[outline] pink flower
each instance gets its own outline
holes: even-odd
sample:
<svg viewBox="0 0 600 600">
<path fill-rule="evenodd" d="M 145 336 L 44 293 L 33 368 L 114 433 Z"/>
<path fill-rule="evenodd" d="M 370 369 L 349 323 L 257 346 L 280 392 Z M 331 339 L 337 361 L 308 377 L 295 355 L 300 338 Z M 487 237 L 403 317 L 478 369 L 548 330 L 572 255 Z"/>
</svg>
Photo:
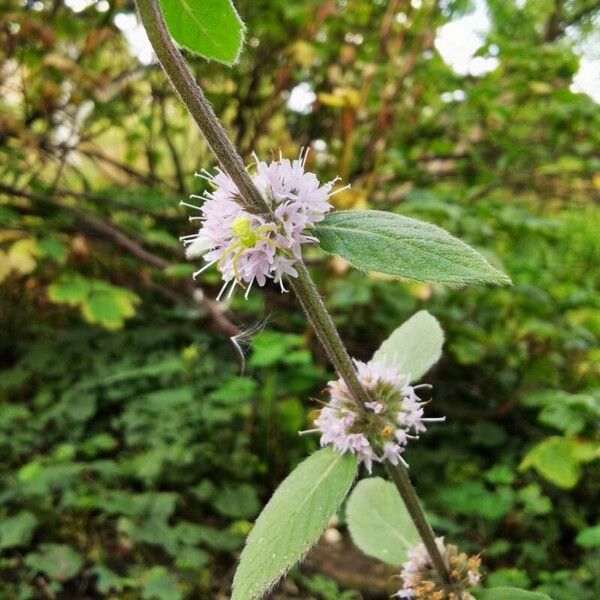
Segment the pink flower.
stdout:
<svg viewBox="0 0 600 600">
<path fill-rule="evenodd" d="M 364 405 L 364 411 L 359 411 L 347 386 L 342 379 L 329 382 L 328 388 L 330 399 L 315 421 L 316 429 L 321 435 L 320 442 L 322 446 L 331 445 L 341 453 L 353 452 L 370 472 L 373 462 L 389 462 L 395 465 L 401 463 L 407 466 L 402 455 L 410 439 L 417 439 L 416 433 L 426 431 L 425 422 L 445 420 L 441 418 L 424 418 L 423 404 L 414 390 L 425 385 L 413 387 L 409 385 L 408 378 L 400 374 L 395 367 L 372 361 L 368 363 L 354 361 L 359 380 L 372 399 Z M 365 433 L 369 431 L 369 439 Z"/>
<path fill-rule="evenodd" d="M 321 220 L 332 207 L 329 200 L 335 180 L 322 185 L 314 174 L 304 170 L 307 154 L 306 150 L 295 160 L 281 159 L 268 163 L 257 160 L 256 171 L 253 181 L 261 192 L 271 212 L 270 216 L 257 216 L 246 211 L 238 202 L 241 196 L 235 184 L 227 174 L 218 169 L 214 176 L 207 173 L 200 174 L 215 188 L 201 196 L 191 196 L 204 200 L 201 207 L 185 204 L 200 211 L 200 216 L 189 217 L 191 221 L 198 220 L 202 223 L 197 233 L 182 237 L 188 259 L 203 257 L 206 264 L 193 274 L 195 278 L 211 265 L 216 265 L 225 282 L 217 299 L 222 297 L 229 285 L 228 298 L 238 284 L 246 289 L 246 297 L 255 281 L 262 287 L 269 278 L 280 284 L 282 292 L 286 290 L 283 284 L 283 277 L 297 277 L 297 272 L 293 265 L 301 257 L 301 245 L 317 242 L 316 238 L 308 234 L 314 223 Z"/>
</svg>

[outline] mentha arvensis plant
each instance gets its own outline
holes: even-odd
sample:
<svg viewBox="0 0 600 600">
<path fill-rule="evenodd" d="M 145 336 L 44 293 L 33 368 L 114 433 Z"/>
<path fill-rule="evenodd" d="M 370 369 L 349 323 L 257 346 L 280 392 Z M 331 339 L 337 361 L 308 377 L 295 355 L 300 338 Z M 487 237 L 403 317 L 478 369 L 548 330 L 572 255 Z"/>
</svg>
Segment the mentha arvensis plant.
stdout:
<svg viewBox="0 0 600 600">
<path fill-rule="evenodd" d="M 426 416 L 416 383 L 440 357 L 444 334 L 434 317 L 421 310 L 386 339 L 368 364 L 352 361 L 303 261 L 302 247 L 316 243 L 326 252 L 340 256 L 359 269 L 417 280 L 459 285 L 478 283 L 506 284 L 511 281 L 473 249 L 436 226 L 392 213 L 372 210 L 333 211 L 329 201 L 335 180 L 322 184 L 316 175 L 306 170 L 306 151 L 294 160 L 281 159 L 268 163 L 259 161 L 248 171 L 170 36 L 188 50 L 231 65 L 239 58 L 244 28 L 230 0 L 182 4 L 181 0 L 137 0 L 138 11 L 158 60 L 205 137 L 220 166 L 215 174 L 203 173 L 211 188 L 202 196 L 194 219 L 200 227 L 184 239 L 187 257 L 205 261 L 195 276 L 214 266 L 224 281 L 219 297 L 230 296 L 237 286 L 247 295 L 255 282 L 261 287 L 271 280 L 284 291 L 289 284 L 339 377 L 329 384 L 329 400 L 314 423 L 324 446 L 299 464 L 277 489 L 250 531 L 233 581 L 232 600 L 254 600 L 262 597 L 308 552 L 351 491 L 347 506 L 348 526 L 354 542 L 367 553 L 396 566 L 402 583 L 398 597 L 435 600 L 527 600 L 549 600 L 546 596 L 509 588 L 480 590 L 479 557 L 469 557 L 434 535 L 410 480 L 402 454 L 408 443 L 425 431 L 427 422 L 441 418 Z M 354 486 L 362 462 L 368 472 L 379 462 L 391 481 L 369 476 Z"/>
</svg>

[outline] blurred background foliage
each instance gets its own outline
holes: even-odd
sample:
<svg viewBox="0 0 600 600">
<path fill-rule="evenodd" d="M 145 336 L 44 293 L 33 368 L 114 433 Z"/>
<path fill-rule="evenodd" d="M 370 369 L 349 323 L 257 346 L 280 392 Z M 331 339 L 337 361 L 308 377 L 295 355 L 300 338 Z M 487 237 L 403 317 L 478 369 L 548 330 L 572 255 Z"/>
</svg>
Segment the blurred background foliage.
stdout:
<svg viewBox="0 0 600 600">
<path fill-rule="evenodd" d="M 177 237 L 186 231 L 186 213 L 178 202 L 204 187 L 193 171 L 214 165 L 205 145 L 149 54 L 129 1 L 119 0 L 4 0 L 0 16 L 0 310 L 2 316 L 0 394 L 0 596 L 4 599 L 135 599 L 226 598 L 237 553 L 258 511 L 278 482 L 318 441 L 296 434 L 310 424 L 330 368 L 292 298 L 270 288 L 224 305 L 214 303 L 217 275 L 207 274 L 200 286 L 192 281 Z M 582 46 L 596 37 L 600 3 L 590 0 L 490 0 L 483 2 L 415 0 L 240 0 L 236 3 L 248 27 L 245 54 L 233 70 L 191 58 L 192 67 L 244 155 L 296 154 L 302 146 L 312 146 L 310 165 L 324 180 L 340 174 L 353 188 L 334 196 L 338 208 L 382 208 L 434 222 L 475 245 L 513 277 L 514 287 L 457 289 L 368 277 L 312 249 L 307 259 L 354 357 L 367 359 L 389 331 L 421 307 L 434 313 L 448 334 L 443 361 L 428 377 L 434 386 L 434 409 L 449 418 L 408 451 L 411 472 L 437 530 L 472 552 L 483 548 L 489 583 L 516 585 L 547 592 L 556 600 L 594 600 L 600 596 L 600 526 L 598 521 L 600 388 L 600 207 L 600 110 L 590 97 L 572 88 Z M 277 593 L 279 598 L 385 598 L 397 585 L 387 572 L 359 557 L 347 540 L 342 519 L 317 560 L 310 560 Z M 441 29 L 475 9 L 490 20 L 469 67 L 461 72 L 445 63 L 438 43 Z M 257 329 L 243 374 L 229 339 L 239 327 Z"/>
</svg>

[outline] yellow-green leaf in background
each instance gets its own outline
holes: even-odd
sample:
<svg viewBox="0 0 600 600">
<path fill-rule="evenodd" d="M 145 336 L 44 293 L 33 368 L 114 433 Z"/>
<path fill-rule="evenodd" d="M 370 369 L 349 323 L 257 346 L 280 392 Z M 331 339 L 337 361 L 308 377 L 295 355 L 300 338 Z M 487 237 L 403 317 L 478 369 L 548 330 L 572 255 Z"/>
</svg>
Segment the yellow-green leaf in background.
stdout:
<svg viewBox="0 0 600 600">
<path fill-rule="evenodd" d="M 51 301 L 57 303 L 64 303 L 73 306 L 78 306 L 86 299 L 90 292 L 92 283 L 91 281 L 79 275 L 65 274 L 48 287 L 48 296 Z"/>
<path fill-rule="evenodd" d="M 600 457 L 600 445 L 590 442 L 581 441 L 574 438 L 556 436 L 552 436 L 535 445 L 524 458 L 519 468 L 523 470 L 533 468 L 543 477 L 559 487 L 567 489 L 574 487 L 579 480 L 581 473 L 581 464 L 588 462 Z"/>
<path fill-rule="evenodd" d="M 6 252 L 0 252 L 0 283 L 6 279 L 10 274 L 22 275 L 26 275 L 32 272 L 35 268 L 37 264 L 36 258 L 40 252 L 34 239 L 30 238 L 24 238 L 14 242 Z"/>
<path fill-rule="evenodd" d="M 101 280 L 88 279 L 77 274 L 66 274 L 50 285 L 48 289 L 48 296 L 51 301 L 58 303 L 63 303 L 73 306 L 79 306 L 82 315 L 89 323 L 99 325 L 111 331 L 122 327 L 125 320 L 135 314 L 135 306 L 140 300 L 138 296 L 129 290 L 115 286 Z"/>
</svg>

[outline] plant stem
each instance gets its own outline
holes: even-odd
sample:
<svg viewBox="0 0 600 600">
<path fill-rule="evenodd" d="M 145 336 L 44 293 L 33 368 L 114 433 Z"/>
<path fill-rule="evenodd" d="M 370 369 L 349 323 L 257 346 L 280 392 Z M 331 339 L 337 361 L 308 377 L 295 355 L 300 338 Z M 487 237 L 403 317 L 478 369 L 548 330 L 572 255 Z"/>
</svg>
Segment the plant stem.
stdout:
<svg viewBox="0 0 600 600">
<path fill-rule="evenodd" d="M 449 582 L 449 576 L 448 569 L 439 551 L 435 542 L 435 535 L 428 521 L 420 504 L 417 493 L 410 480 L 407 469 L 404 465 L 400 464 L 396 466 L 388 463 L 386 467 L 388 474 L 398 490 L 402 498 L 420 536 L 431 558 L 433 565 L 445 582 Z"/>
<path fill-rule="evenodd" d="M 210 148 L 224 170 L 236 184 L 242 195 L 241 201 L 256 212 L 263 213 L 269 211 L 269 207 L 249 176 L 242 159 L 230 140 L 222 125 L 195 79 L 181 54 L 174 45 L 167 29 L 157 0 L 136 0 L 140 17 L 157 58 L 185 106 L 198 125 Z"/>
<path fill-rule="evenodd" d="M 136 0 L 138 10 L 152 46 L 163 68 L 187 109 L 198 125 L 222 168 L 236 184 L 242 196 L 241 203 L 254 213 L 270 212 L 270 208 L 251 179 L 238 152 L 232 143 L 178 50 L 174 46 L 165 24 L 157 0 Z M 364 403 L 369 401 L 369 396 L 358 379 L 354 366 L 336 327 L 322 300 L 303 262 L 299 260 L 295 265 L 298 272 L 298 278 L 290 278 L 290 284 L 307 317 L 336 370 L 346 383 L 353 396 L 359 411 L 364 411 Z M 419 503 L 417 495 L 404 468 L 388 466 L 388 472 L 402 497 L 436 569 L 443 580 L 448 581 L 448 572 L 435 542 L 433 532 Z"/>
<path fill-rule="evenodd" d="M 346 383 L 354 399 L 359 412 L 363 412 L 365 403 L 371 400 L 358 378 L 355 368 L 336 327 L 305 265 L 302 261 L 298 261 L 294 266 L 298 272 L 298 278 L 289 278 L 289 282 L 307 317 L 336 370 Z"/>
</svg>

